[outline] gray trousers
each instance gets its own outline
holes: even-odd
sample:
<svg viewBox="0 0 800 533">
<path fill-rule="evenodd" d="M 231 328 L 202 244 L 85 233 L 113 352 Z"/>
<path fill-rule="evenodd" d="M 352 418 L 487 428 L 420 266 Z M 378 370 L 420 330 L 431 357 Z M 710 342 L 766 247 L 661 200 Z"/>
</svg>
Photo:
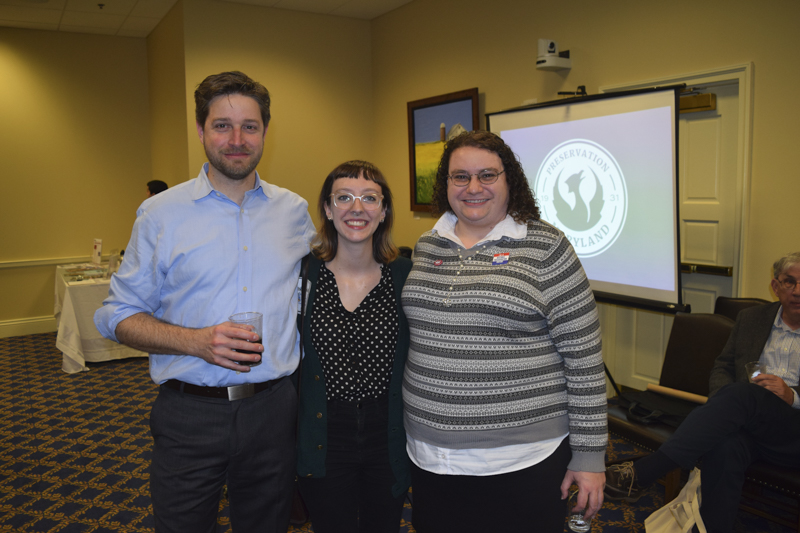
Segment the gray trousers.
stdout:
<svg viewBox="0 0 800 533">
<path fill-rule="evenodd" d="M 154 441 L 150 485 L 156 533 L 211 533 L 215 531 L 222 487 L 227 483 L 233 532 L 250 533 L 285 533 L 288 527 L 295 469 L 295 446 L 296 392 L 290 380 L 286 377 L 274 386 L 247 399 L 234 401 L 199 397 L 162 387 L 151 411 L 150 425 Z"/>
</svg>

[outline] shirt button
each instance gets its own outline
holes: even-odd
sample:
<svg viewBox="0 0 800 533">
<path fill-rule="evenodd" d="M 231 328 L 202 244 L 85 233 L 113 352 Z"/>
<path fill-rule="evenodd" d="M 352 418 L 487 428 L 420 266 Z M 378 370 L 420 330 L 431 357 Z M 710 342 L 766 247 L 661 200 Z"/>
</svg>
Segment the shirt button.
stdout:
<svg viewBox="0 0 800 533">
<path fill-rule="evenodd" d="M 319 419 L 323 418 L 322 417 L 322 413 L 317 413 L 316 417 Z"/>
<path fill-rule="evenodd" d="M 245 292 L 247 292 L 247 287 L 244 287 L 243 290 Z"/>
<path fill-rule="evenodd" d="M 322 445 L 318 445 L 317 448 L 318 450 L 322 450 L 323 448 L 323 446 Z"/>
<path fill-rule="evenodd" d="M 242 207 L 240 210 L 240 213 L 244 213 L 244 209 Z"/>
<path fill-rule="evenodd" d="M 319 375 L 315 375 L 314 378 L 317 382 L 318 381 L 320 380 L 320 376 Z"/>
<path fill-rule="evenodd" d="M 243 248 L 244 251 L 247 251 L 248 249 L 247 245 L 246 247 L 245 245 Z"/>
</svg>

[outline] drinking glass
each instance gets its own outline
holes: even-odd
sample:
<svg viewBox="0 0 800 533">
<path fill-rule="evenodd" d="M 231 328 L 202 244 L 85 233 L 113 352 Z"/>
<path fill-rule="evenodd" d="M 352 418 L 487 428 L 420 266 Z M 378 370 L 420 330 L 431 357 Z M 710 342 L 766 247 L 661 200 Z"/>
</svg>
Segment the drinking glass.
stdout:
<svg viewBox="0 0 800 533">
<path fill-rule="evenodd" d="M 568 527 L 571 531 L 579 533 L 585 533 L 591 530 L 591 518 L 587 519 L 583 518 L 588 508 L 585 507 L 577 508 L 578 493 L 579 493 L 578 489 L 570 490 L 568 501 Z"/>
<path fill-rule="evenodd" d="M 746 363 L 745 367 L 749 382 L 753 382 L 753 378 L 757 376 L 762 373 L 767 373 L 767 369 L 765 365 L 758 361 L 754 361 Z"/>
<path fill-rule="evenodd" d="M 258 339 L 254 343 L 262 343 L 262 333 L 263 315 L 258 312 L 245 312 L 233 314 L 229 317 L 229 321 L 235 324 L 239 324 L 252 326 L 252 331 L 258 335 Z M 240 361 L 236 363 L 245 366 L 256 366 L 262 363 L 260 359 L 258 362 Z M 261 355 L 261 353 L 256 351 L 242 350 L 234 349 L 235 352 L 250 354 L 257 354 Z"/>
</svg>

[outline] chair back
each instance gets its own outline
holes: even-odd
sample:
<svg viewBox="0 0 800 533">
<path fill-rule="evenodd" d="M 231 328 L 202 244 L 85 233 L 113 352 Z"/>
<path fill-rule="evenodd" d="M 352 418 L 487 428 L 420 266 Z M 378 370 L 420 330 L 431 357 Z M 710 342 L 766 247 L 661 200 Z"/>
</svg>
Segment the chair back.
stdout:
<svg viewBox="0 0 800 533">
<path fill-rule="evenodd" d="M 666 351 L 659 383 L 663 386 L 708 397 L 710 373 L 715 360 L 723 349 L 729 337 L 735 322 L 728 317 L 716 314 L 691 314 L 678 312 L 675 316 Z"/>
<path fill-rule="evenodd" d="M 744 309 L 750 307 L 770 303 L 768 300 L 757 298 L 732 298 L 721 296 L 717 297 L 715 304 L 714 314 L 719 314 L 728 317 L 735 321 L 739 312 Z"/>
</svg>

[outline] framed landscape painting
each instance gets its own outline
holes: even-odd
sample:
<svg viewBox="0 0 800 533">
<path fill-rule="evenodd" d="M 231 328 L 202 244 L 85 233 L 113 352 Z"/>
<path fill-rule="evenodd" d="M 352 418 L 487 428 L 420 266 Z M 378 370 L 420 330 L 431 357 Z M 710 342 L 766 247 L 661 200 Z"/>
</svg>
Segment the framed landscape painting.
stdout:
<svg viewBox="0 0 800 533">
<path fill-rule="evenodd" d="M 478 108 L 478 88 L 465 90 L 410 102 L 408 104 L 411 211 L 425 212 L 430 210 L 436 173 L 446 140 L 455 136 L 464 131 L 471 131 L 479 127 Z"/>
</svg>

